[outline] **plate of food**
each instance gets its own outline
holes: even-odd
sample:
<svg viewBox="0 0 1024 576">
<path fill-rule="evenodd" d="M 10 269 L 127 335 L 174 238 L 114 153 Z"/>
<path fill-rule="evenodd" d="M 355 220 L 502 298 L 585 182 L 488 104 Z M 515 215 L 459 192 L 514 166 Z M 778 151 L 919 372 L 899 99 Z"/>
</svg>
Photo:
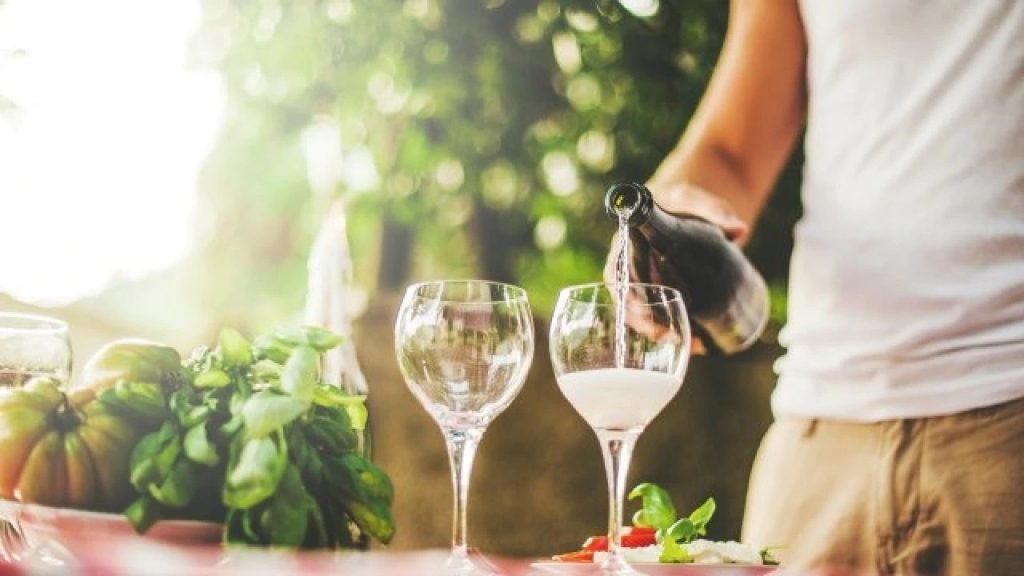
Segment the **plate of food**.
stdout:
<svg viewBox="0 0 1024 576">
<path fill-rule="evenodd" d="M 753 575 L 767 574 L 777 569 L 779 562 L 772 553 L 776 548 L 764 547 L 733 541 L 715 541 L 706 538 L 707 526 L 714 514 L 716 506 L 714 499 L 710 498 L 687 516 L 679 517 L 667 491 L 654 484 L 646 483 L 637 486 L 630 492 L 629 499 L 640 499 L 641 507 L 633 517 L 631 526 L 623 527 L 620 534 L 622 558 L 645 574 L 652 576 L 676 576 L 716 574 Z M 608 555 L 608 536 L 593 536 L 585 540 L 580 549 L 553 556 L 550 561 L 537 562 L 532 565 L 539 573 L 558 574 L 569 576 L 599 574 L 599 567 Z"/>
</svg>

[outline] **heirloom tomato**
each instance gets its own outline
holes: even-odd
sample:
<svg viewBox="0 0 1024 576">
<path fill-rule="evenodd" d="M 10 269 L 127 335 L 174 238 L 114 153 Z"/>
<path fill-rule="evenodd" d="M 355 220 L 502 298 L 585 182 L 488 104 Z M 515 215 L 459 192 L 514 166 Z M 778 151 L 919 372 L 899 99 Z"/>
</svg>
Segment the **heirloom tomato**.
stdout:
<svg viewBox="0 0 1024 576">
<path fill-rule="evenodd" d="M 123 417 L 114 412 L 88 388 L 65 394 L 54 379 L 37 376 L 23 387 L 0 390 L 0 497 L 28 503 L 103 511 L 121 511 L 134 495 L 129 480 L 129 461 L 131 452 L 142 434 L 132 419 Z"/>
</svg>

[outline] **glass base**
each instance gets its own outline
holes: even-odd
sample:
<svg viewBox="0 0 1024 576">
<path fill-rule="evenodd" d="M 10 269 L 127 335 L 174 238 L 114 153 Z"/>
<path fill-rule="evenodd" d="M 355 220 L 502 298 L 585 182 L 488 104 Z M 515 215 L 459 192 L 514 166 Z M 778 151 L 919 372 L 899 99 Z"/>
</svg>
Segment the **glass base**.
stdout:
<svg viewBox="0 0 1024 576">
<path fill-rule="evenodd" d="M 609 554 L 599 565 L 599 570 L 595 573 L 601 576 L 644 576 L 644 573 L 638 571 L 628 564 L 620 555 L 614 554 Z"/>
<path fill-rule="evenodd" d="M 500 572 L 495 568 L 483 557 L 477 554 L 471 555 L 463 550 L 453 550 L 441 568 L 441 576 L 500 576 Z"/>
</svg>

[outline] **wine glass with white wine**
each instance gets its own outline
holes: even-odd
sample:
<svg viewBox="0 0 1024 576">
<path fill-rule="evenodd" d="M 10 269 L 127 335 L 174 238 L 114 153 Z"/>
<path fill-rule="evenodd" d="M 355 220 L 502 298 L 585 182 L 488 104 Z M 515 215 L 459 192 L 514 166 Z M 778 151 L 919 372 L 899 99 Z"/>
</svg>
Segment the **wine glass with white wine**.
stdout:
<svg viewBox="0 0 1024 576">
<path fill-rule="evenodd" d="M 608 554 L 597 570 L 603 576 L 625 576 L 639 574 L 622 557 L 620 549 L 624 490 L 633 447 L 646 426 L 663 409 L 679 390 L 688 364 L 691 336 L 682 296 L 677 290 L 657 285 L 632 283 L 627 285 L 593 284 L 568 287 L 560 292 L 550 327 L 550 355 L 561 392 L 596 433 L 601 444 L 607 473 L 609 500 Z"/>
<path fill-rule="evenodd" d="M 68 324 L 54 318 L 28 314 L 2 312 L 0 316 L 0 390 L 8 389 L 1 394 L 9 394 L 11 389 L 20 388 L 34 378 L 50 378 L 63 385 L 70 379 L 72 354 Z M 25 551 L 26 543 L 15 519 L 0 517 L 0 562 L 17 562 Z"/>
<path fill-rule="evenodd" d="M 471 561 L 467 540 L 467 503 L 469 482 L 476 450 L 486 428 L 515 398 L 523 385 L 534 352 L 534 327 L 526 293 L 519 287 L 499 283 L 475 280 L 455 280 L 421 283 L 408 288 L 398 313 L 395 345 L 400 367 L 409 388 L 441 428 L 449 454 L 454 494 L 454 508 L 452 549 L 443 573 L 461 576 L 491 574 L 490 570 Z"/>
</svg>

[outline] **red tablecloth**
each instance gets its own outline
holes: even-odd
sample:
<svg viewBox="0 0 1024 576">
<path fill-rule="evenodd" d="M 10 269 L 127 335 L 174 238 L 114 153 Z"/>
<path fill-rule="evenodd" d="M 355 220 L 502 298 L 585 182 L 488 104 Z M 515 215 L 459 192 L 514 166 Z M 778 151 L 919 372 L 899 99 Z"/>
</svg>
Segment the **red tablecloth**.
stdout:
<svg viewBox="0 0 1024 576">
<path fill-rule="evenodd" d="M 73 543 L 50 543 L 31 551 L 18 563 L 0 563 L 0 576 L 50 575 L 113 576 L 186 575 L 219 576 L 305 575 L 358 576 L 438 576 L 448 553 L 442 550 L 407 552 L 300 553 L 251 550 L 224 550 L 218 547 L 178 546 L 135 539 L 105 538 Z M 563 573 L 567 576 L 585 576 L 591 572 L 592 565 L 568 565 L 557 572 L 535 565 L 535 560 L 491 557 L 484 560 L 500 573 L 509 576 L 549 576 Z M 660 567 L 643 567 L 644 572 L 652 576 L 762 576 L 771 570 L 764 567 L 725 567 L 669 565 Z"/>
</svg>

